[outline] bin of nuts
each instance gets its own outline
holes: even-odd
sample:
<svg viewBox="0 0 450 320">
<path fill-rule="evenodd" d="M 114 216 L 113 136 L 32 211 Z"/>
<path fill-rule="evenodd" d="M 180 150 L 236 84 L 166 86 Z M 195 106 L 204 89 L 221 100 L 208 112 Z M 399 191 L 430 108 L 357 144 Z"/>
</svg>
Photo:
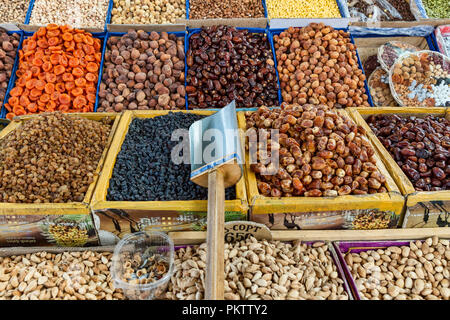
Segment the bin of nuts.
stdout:
<svg viewBox="0 0 450 320">
<path fill-rule="evenodd" d="M 274 45 L 276 52 L 277 65 L 283 102 L 292 103 L 297 103 L 301 105 L 308 103 L 316 105 L 325 104 L 331 107 L 341 108 L 355 106 L 370 106 L 369 98 L 366 91 L 365 76 L 359 65 L 356 48 L 351 39 L 350 34 L 342 30 L 337 30 L 322 23 L 312 23 L 306 27 L 300 28 L 290 28 L 280 33 L 274 32 Z"/>
<path fill-rule="evenodd" d="M 292 242 L 269 241 L 265 240 L 259 241 L 251 237 L 243 241 L 225 244 L 225 300 L 348 300 L 352 298 L 347 284 L 333 247 L 323 242 L 306 243 L 296 240 Z M 198 300 L 204 298 L 204 285 L 206 269 L 206 243 L 179 249 L 175 253 L 175 263 L 174 274 L 171 279 L 166 297 L 173 300 Z"/>
<path fill-rule="evenodd" d="M 75 248 L 71 249 L 65 248 L 47 248 L 37 247 L 35 248 L 16 248 L 0 249 L 0 300 L 124 300 L 123 291 L 114 287 L 110 271 L 113 247 L 100 247 L 85 249 Z"/>
<path fill-rule="evenodd" d="M 238 108 L 247 108 L 265 105 L 278 105 L 278 85 L 272 49 L 264 29 L 244 29 L 221 25 L 191 30 L 189 37 L 189 45 L 186 56 L 187 69 L 186 80 L 187 84 L 186 88 L 189 109 L 222 108 L 235 99 Z"/>
<path fill-rule="evenodd" d="M 26 23 L 26 17 L 28 10 L 30 2 L 29 0 L 2 0 L 2 9 L 0 12 L 0 23 Z"/>
<path fill-rule="evenodd" d="M 413 53 L 403 55 L 395 61 L 389 72 L 389 81 L 392 94 L 400 106 L 416 107 L 425 106 L 429 107 L 450 106 L 450 58 L 433 51 L 424 50 Z"/>
<path fill-rule="evenodd" d="M 2 28 L 0 28 L 0 110 L 3 115 L 3 105 L 4 101 L 12 74 L 14 65 L 16 58 L 17 52 L 21 39 L 20 33 L 12 32 L 14 33 L 9 32 Z"/>
<path fill-rule="evenodd" d="M 15 75 L 14 86 L 9 92 L 5 106 L 8 112 L 6 116 L 9 120 L 19 115 L 58 111 L 67 112 L 93 112 L 96 99 L 98 76 L 101 59 L 101 39 L 93 37 L 90 33 L 67 26 L 59 26 L 50 24 L 46 27 L 42 27 L 31 36 L 23 41 L 23 47 L 19 52 L 20 56 L 18 68 Z M 51 49 L 60 46 L 64 48 L 59 50 Z"/>
<path fill-rule="evenodd" d="M 192 123 L 215 112 L 209 111 L 173 111 L 127 111 L 123 114 L 119 131 L 112 144 L 93 197 L 92 207 L 100 218 L 100 229 L 111 232 L 121 237 L 126 233 L 155 228 L 159 228 L 164 231 L 179 230 L 206 230 L 207 199 L 208 189 L 199 186 L 190 181 L 191 168 L 184 160 L 186 150 L 178 149 L 181 145 L 179 138 L 183 138 Z M 240 179 L 236 186 L 225 189 L 225 213 L 227 221 L 246 219 L 247 207 L 244 179 Z"/>
<path fill-rule="evenodd" d="M 370 76 L 368 80 L 368 84 L 374 105 L 378 107 L 387 106 L 397 106 L 397 104 L 393 96 L 392 96 L 389 84 L 388 73 L 383 70 L 382 68 L 378 67 L 373 72 Z"/>
<path fill-rule="evenodd" d="M 172 24 L 176 23 L 178 19 L 186 19 L 186 0 L 170 0 L 172 1 L 164 0 L 113 0 L 113 7 L 111 13 L 111 24 L 132 24 L 136 25 L 157 24 Z"/>
<path fill-rule="evenodd" d="M 355 298 L 359 300 L 450 300 L 450 290 L 449 286 L 450 276 L 450 249 L 449 240 L 432 237 L 425 240 L 407 241 L 336 242 L 334 243 Z"/>
<path fill-rule="evenodd" d="M 99 98 L 97 112 L 120 112 L 124 110 L 151 110 L 186 109 L 186 95 L 184 83 L 185 76 L 184 49 L 184 32 L 175 33 L 153 32 L 148 33 L 142 30 L 129 30 L 124 34 L 115 34 L 108 36 L 104 62 L 104 68 L 98 96 Z"/>
<path fill-rule="evenodd" d="M 279 156 L 279 167 L 275 168 L 278 159 L 261 158 L 264 154 L 261 148 L 252 158 L 256 160 L 250 164 L 246 160 L 249 200 L 252 206 L 252 221 L 263 223 L 274 229 L 293 229 L 360 228 L 357 222 L 351 223 L 360 214 L 371 215 L 376 211 L 380 213 L 377 219 L 381 221 L 384 217 L 383 213 L 388 214 L 390 221 L 372 225 L 394 227 L 398 221 L 403 205 L 403 199 L 362 128 L 354 123 L 344 110 L 331 109 L 327 106 L 299 105 L 288 105 L 283 103 L 280 109 L 259 108 L 256 112 L 245 112 L 238 115 L 240 128 L 246 130 L 250 140 L 252 131 L 260 134 L 265 131 L 268 138 L 268 152 Z M 271 135 L 272 130 L 278 130 L 278 134 Z M 277 139 L 272 146 L 271 139 Z"/>
<path fill-rule="evenodd" d="M 107 13 L 109 4 L 109 0 L 67 0 L 63 1 L 51 0 L 34 0 L 29 23 L 31 26 L 43 26 L 48 24 L 69 25 L 74 28 L 91 28 L 104 30 L 107 18 Z"/>
<path fill-rule="evenodd" d="M 405 218 L 403 223 L 403 227 L 435 227 L 449 225 L 448 213 L 450 206 L 448 171 L 450 152 L 450 125 L 445 108 L 380 108 L 376 110 L 369 108 L 359 108 L 351 111 L 353 118 L 369 132 L 369 138 L 383 156 L 383 161 L 397 184 L 403 195 L 407 197 Z"/>
</svg>

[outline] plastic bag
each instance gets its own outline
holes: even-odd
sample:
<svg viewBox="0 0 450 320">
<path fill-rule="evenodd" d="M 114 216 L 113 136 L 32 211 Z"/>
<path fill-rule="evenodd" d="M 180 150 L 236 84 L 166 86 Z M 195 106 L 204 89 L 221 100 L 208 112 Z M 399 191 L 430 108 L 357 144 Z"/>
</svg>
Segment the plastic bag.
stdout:
<svg viewBox="0 0 450 320">
<path fill-rule="evenodd" d="M 434 51 L 427 50 L 423 50 L 412 53 L 405 53 L 399 57 L 389 71 L 389 83 L 391 90 L 393 96 L 400 106 L 415 107 L 450 107 L 450 59 L 442 54 Z"/>
<path fill-rule="evenodd" d="M 421 0 L 411 0 L 410 3 L 410 10 L 416 19 L 416 20 L 429 19 L 428 14 L 427 16 L 426 11 Z"/>
<path fill-rule="evenodd" d="M 439 51 L 449 57 L 450 57 L 450 25 L 445 25 L 443 26 L 438 26 L 435 31 L 436 40 L 438 47 Z"/>
<path fill-rule="evenodd" d="M 378 61 L 384 70 L 388 72 L 397 59 L 403 54 L 407 52 L 413 52 L 420 51 L 420 49 L 408 43 L 399 41 L 389 41 L 378 48 Z"/>
<path fill-rule="evenodd" d="M 361 21 L 368 22 L 386 21 L 393 20 L 405 20 L 396 8 L 390 4 L 387 0 L 351 0 L 348 4 L 349 13 L 351 17 L 355 17 L 360 19 Z"/>
</svg>

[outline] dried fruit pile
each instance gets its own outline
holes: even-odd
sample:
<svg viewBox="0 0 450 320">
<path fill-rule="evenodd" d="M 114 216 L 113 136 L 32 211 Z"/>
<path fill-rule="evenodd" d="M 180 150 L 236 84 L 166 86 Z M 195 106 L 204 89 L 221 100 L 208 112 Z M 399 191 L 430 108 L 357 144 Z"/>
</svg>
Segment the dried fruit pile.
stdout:
<svg viewBox="0 0 450 320">
<path fill-rule="evenodd" d="M 34 113 L 58 111 L 69 112 L 92 112 L 94 108 L 99 69 L 101 58 L 101 41 L 87 32 L 69 27 L 50 24 L 46 27 L 40 28 L 34 35 L 23 42 L 23 49 L 19 51 L 20 59 L 15 86 L 10 92 L 10 97 L 5 106 L 8 111 L 7 118 L 11 120 L 13 116 Z"/>
<path fill-rule="evenodd" d="M 55 203 L 78 202 L 82 201 L 89 186 L 94 180 L 94 173 L 107 142 L 112 124 L 104 124 L 100 122 L 59 113 L 44 114 L 26 121 L 6 136 L 0 140 L 0 202 L 21 203 Z"/>
<path fill-rule="evenodd" d="M 8 84 L 12 74 L 12 71 L 19 44 L 20 39 L 20 35 L 16 33 L 14 34 L 8 34 L 6 30 L 0 27 L 0 109 L 2 108 Z"/>
<path fill-rule="evenodd" d="M 278 241 L 259 241 L 250 236 L 247 240 L 225 245 L 225 300 L 346 300 L 350 298 L 344 288 L 343 281 L 339 276 L 337 269 L 326 244 L 319 242 L 309 245 L 296 241 L 291 244 Z M 203 299 L 206 263 L 206 243 L 201 245 L 179 249 L 175 253 L 175 270 L 170 282 L 166 298 L 177 300 L 196 300 Z"/>
<path fill-rule="evenodd" d="M 97 111 L 118 112 L 125 110 L 142 110 L 155 109 L 159 110 L 176 109 L 185 109 L 185 91 L 184 80 L 185 76 L 184 49 L 184 38 L 177 38 L 174 34 L 151 32 L 150 34 L 142 30 L 136 31 L 130 30 L 121 37 L 110 37 L 107 42 L 107 49 L 105 55 L 104 69 L 99 91 L 99 106 Z"/>
<path fill-rule="evenodd" d="M 288 103 L 311 104 L 326 104 L 331 107 L 343 108 L 348 107 L 365 106 L 369 107 L 368 96 L 364 87 L 366 78 L 361 69 L 359 69 L 355 45 L 351 43 L 350 34 L 341 30 L 337 30 L 322 23 L 313 23 L 303 28 L 290 28 L 274 36 L 274 44 L 276 51 L 277 65 L 283 101 Z"/>
<path fill-rule="evenodd" d="M 387 192 L 385 185 L 386 179 L 380 172 L 376 165 L 375 152 L 368 139 L 363 128 L 357 125 L 349 118 L 323 105 L 316 106 L 310 105 L 288 105 L 283 103 L 280 109 L 259 108 L 256 112 L 246 112 L 247 129 L 266 130 L 268 138 L 268 155 L 273 151 L 279 156 L 279 167 L 277 171 L 274 162 L 263 165 L 264 157 L 261 148 L 257 153 L 258 163 L 250 165 L 251 170 L 255 172 L 260 193 L 265 196 L 271 197 L 303 196 L 312 197 L 345 195 L 352 194 L 357 195 Z M 271 129 L 279 130 L 279 137 L 271 137 Z"/>
<path fill-rule="evenodd" d="M 188 69 L 186 77 L 187 82 L 188 104 L 189 109 L 208 108 L 222 108 L 235 99 L 238 107 L 258 107 L 264 105 L 278 105 L 278 87 L 271 48 L 266 33 L 251 33 L 247 30 L 238 30 L 234 27 L 220 26 L 205 27 L 199 32 L 192 35 L 189 40 L 189 49 L 187 53 L 187 63 Z"/>
<path fill-rule="evenodd" d="M 137 118 L 131 122 L 126 136 L 116 160 L 107 194 L 107 201 L 160 201 L 183 200 L 207 200 L 208 190 L 190 181 L 191 165 L 182 163 L 177 164 L 172 161 L 172 149 L 181 142 L 171 140 L 173 131 L 179 129 L 188 129 L 192 123 L 203 118 L 203 116 L 179 112 L 171 113 L 167 115 L 141 119 Z M 226 188 L 226 199 L 236 199 L 235 187 Z M 182 152 L 179 157 L 184 157 Z"/>
<path fill-rule="evenodd" d="M 345 255 L 345 260 L 356 283 L 357 288 L 363 299 L 380 300 L 450 300 L 450 249 L 449 240 L 440 239 L 434 237 L 421 241 L 411 241 L 409 246 L 391 246 L 383 249 L 363 251 L 358 253 L 349 253 Z"/>
<path fill-rule="evenodd" d="M 17 255 L 6 257 L 0 257 L 0 300 L 118 300 L 124 300 L 123 292 L 114 288 L 110 273 L 112 253 L 106 252 L 94 252 L 90 251 L 80 252 L 49 253 L 44 251 L 31 254 Z"/>
<path fill-rule="evenodd" d="M 413 184 L 417 191 L 429 191 L 450 190 L 450 180 L 447 175 L 450 174 L 450 121 L 443 118 L 432 116 L 428 116 L 423 119 L 412 116 L 401 117 L 397 115 L 372 115 L 367 120 L 369 126 L 403 171 Z"/>
</svg>

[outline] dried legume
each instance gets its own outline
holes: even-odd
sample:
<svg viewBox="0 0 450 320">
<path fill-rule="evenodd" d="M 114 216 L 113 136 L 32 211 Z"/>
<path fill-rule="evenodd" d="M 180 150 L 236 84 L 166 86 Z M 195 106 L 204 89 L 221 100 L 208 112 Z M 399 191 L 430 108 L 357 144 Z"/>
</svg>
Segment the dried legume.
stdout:
<svg viewBox="0 0 450 320">
<path fill-rule="evenodd" d="M 341 16 L 336 0 L 266 0 L 266 3 L 269 19 L 278 18 L 340 18 Z"/>
<path fill-rule="evenodd" d="M 111 14 L 111 23 L 116 24 L 160 24 L 175 23 L 177 19 L 186 19 L 186 5 L 185 0 L 113 0 L 113 8 Z"/>
</svg>

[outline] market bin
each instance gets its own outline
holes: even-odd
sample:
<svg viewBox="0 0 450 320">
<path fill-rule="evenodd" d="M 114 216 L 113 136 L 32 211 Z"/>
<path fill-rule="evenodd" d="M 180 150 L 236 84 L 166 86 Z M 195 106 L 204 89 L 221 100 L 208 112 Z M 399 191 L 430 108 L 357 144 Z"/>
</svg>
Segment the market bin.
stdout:
<svg viewBox="0 0 450 320">
<path fill-rule="evenodd" d="M 439 227 L 448 225 L 449 221 L 450 203 L 450 191 L 416 191 L 411 182 L 367 124 L 365 121 L 370 115 L 383 114 L 395 114 L 401 116 L 409 116 L 413 115 L 422 118 L 432 115 L 449 119 L 449 115 L 446 108 L 405 108 L 386 107 L 382 108 L 351 108 L 349 112 L 356 123 L 362 126 L 367 132 L 368 137 L 379 153 L 382 157 L 383 161 L 392 177 L 406 200 L 405 209 L 406 209 L 402 228 L 427 227 Z"/>
<path fill-rule="evenodd" d="M 151 118 L 168 114 L 170 111 L 125 111 L 118 127 L 118 133 L 115 137 L 107 156 L 105 165 L 94 193 L 91 207 L 94 218 L 97 222 L 100 232 L 106 231 L 111 235 L 121 237 L 128 233 L 152 229 L 163 231 L 188 230 L 202 230 L 206 229 L 207 200 L 173 201 L 106 201 L 109 186 L 116 160 L 128 131 L 131 121 L 136 118 Z M 225 200 L 225 211 L 226 221 L 237 220 L 246 220 L 248 208 L 244 178 L 236 184 L 236 200 Z M 193 111 L 179 110 L 171 112 L 180 112 L 197 114 L 206 116 L 215 113 L 211 111 Z"/>
<path fill-rule="evenodd" d="M 362 269 L 357 269 L 359 279 L 355 280 L 348 262 L 353 263 L 350 253 L 358 253 L 372 251 L 377 252 L 371 256 L 371 258 L 380 256 L 380 253 L 376 251 L 380 249 L 384 250 L 390 247 L 394 247 L 397 252 L 401 252 L 399 257 L 407 260 L 407 256 L 401 254 L 410 252 L 414 254 L 412 249 L 403 251 L 400 247 L 410 247 L 410 243 L 416 244 L 418 241 L 424 243 L 423 239 L 418 240 L 412 240 L 408 241 L 404 240 L 376 241 L 367 240 L 355 241 L 338 241 L 332 242 L 351 291 L 355 300 L 366 300 L 368 299 L 360 289 L 367 290 L 370 295 L 375 292 L 368 289 L 368 287 L 376 290 L 379 294 L 378 301 L 382 296 L 385 297 L 381 292 L 381 280 L 378 276 L 374 266 L 365 268 L 369 272 L 366 272 Z M 416 276 L 411 275 L 410 279 L 416 294 L 418 294 L 425 288 L 419 289 L 419 283 L 415 284 L 418 271 L 416 267 L 423 267 L 419 265 L 413 266 Z M 410 287 L 406 283 L 405 279 L 399 278 L 396 276 L 387 289 L 385 284 L 384 288 L 388 295 L 399 295 L 398 291 L 394 293 L 392 284 L 397 280 L 404 280 L 405 287 Z M 392 270 L 399 272 L 398 270 L 392 269 L 397 267 L 389 259 L 390 266 L 387 268 L 392 275 Z M 420 259 L 424 259 L 430 266 L 438 260 L 429 261 L 421 257 Z M 377 261 L 373 261 L 377 267 L 380 265 Z M 418 260 L 419 258 L 408 259 L 408 265 L 410 260 Z M 426 281 L 421 277 L 422 282 L 426 282 L 431 283 L 431 281 Z M 438 286 L 439 281 L 435 281 L 435 285 Z M 394 234 L 392 239 L 398 239 Z M 433 270 L 436 276 L 438 272 Z M 353 272 L 356 275 L 355 269 Z M 407 273 L 404 270 L 403 274 Z M 443 260 L 446 258 L 442 256 Z M 386 255 L 386 257 L 391 258 Z"/>
<path fill-rule="evenodd" d="M 90 213 L 89 206 L 98 177 L 103 167 L 105 158 L 119 123 L 121 114 L 109 113 L 82 113 L 78 114 L 70 114 L 97 121 L 106 118 L 114 119 L 109 138 L 98 164 L 94 174 L 94 181 L 89 187 L 82 202 L 62 203 L 42 203 L 38 204 L 18 203 L 0 203 L 0 246 L 90 246 L 98 244 L 98 239 Z M 8 134 L 20 126 L 24 122 L 37 116 L 35 115 L 28 115 L 26 116 L 16 117 L 5 129 L 0 132 L 0 140 Z M 72 237 L 57 237 L 63 228 L 63 232 L 70 232 L 74 235 L 79 234 L 80 238 Z"/>
<path fill-rule="evenodd" d="M 255 174 L 250 168 L 248 151 L 246 152 L 245 171 L 250 210 L 249 220 L 264 224 L 273 230 L 289 229 L 293 230 L 312 229 L 365 229 L 371 225 L 375 228 L 396 228 L 401 221 L 404 200 L 394 181 L 389 174 L 375 148 L 375 155 L 377 162 L 377 167 L 386 178 L 387 193 L 383 193 L 360 195 L 348 195 L 333 197 L 286 197 L 274 198 L 260 195 L 258 188 Z M 238 112 L 238 122 L 240 129 L 246 130 L 245 112 Z M 346 110 L 338 110 L 343 115 L 347 115 Z M 363 226 L 369 221 L 369 226 Z M 381 220 L 385 221 L 380 225 Z"/>
</svg>

